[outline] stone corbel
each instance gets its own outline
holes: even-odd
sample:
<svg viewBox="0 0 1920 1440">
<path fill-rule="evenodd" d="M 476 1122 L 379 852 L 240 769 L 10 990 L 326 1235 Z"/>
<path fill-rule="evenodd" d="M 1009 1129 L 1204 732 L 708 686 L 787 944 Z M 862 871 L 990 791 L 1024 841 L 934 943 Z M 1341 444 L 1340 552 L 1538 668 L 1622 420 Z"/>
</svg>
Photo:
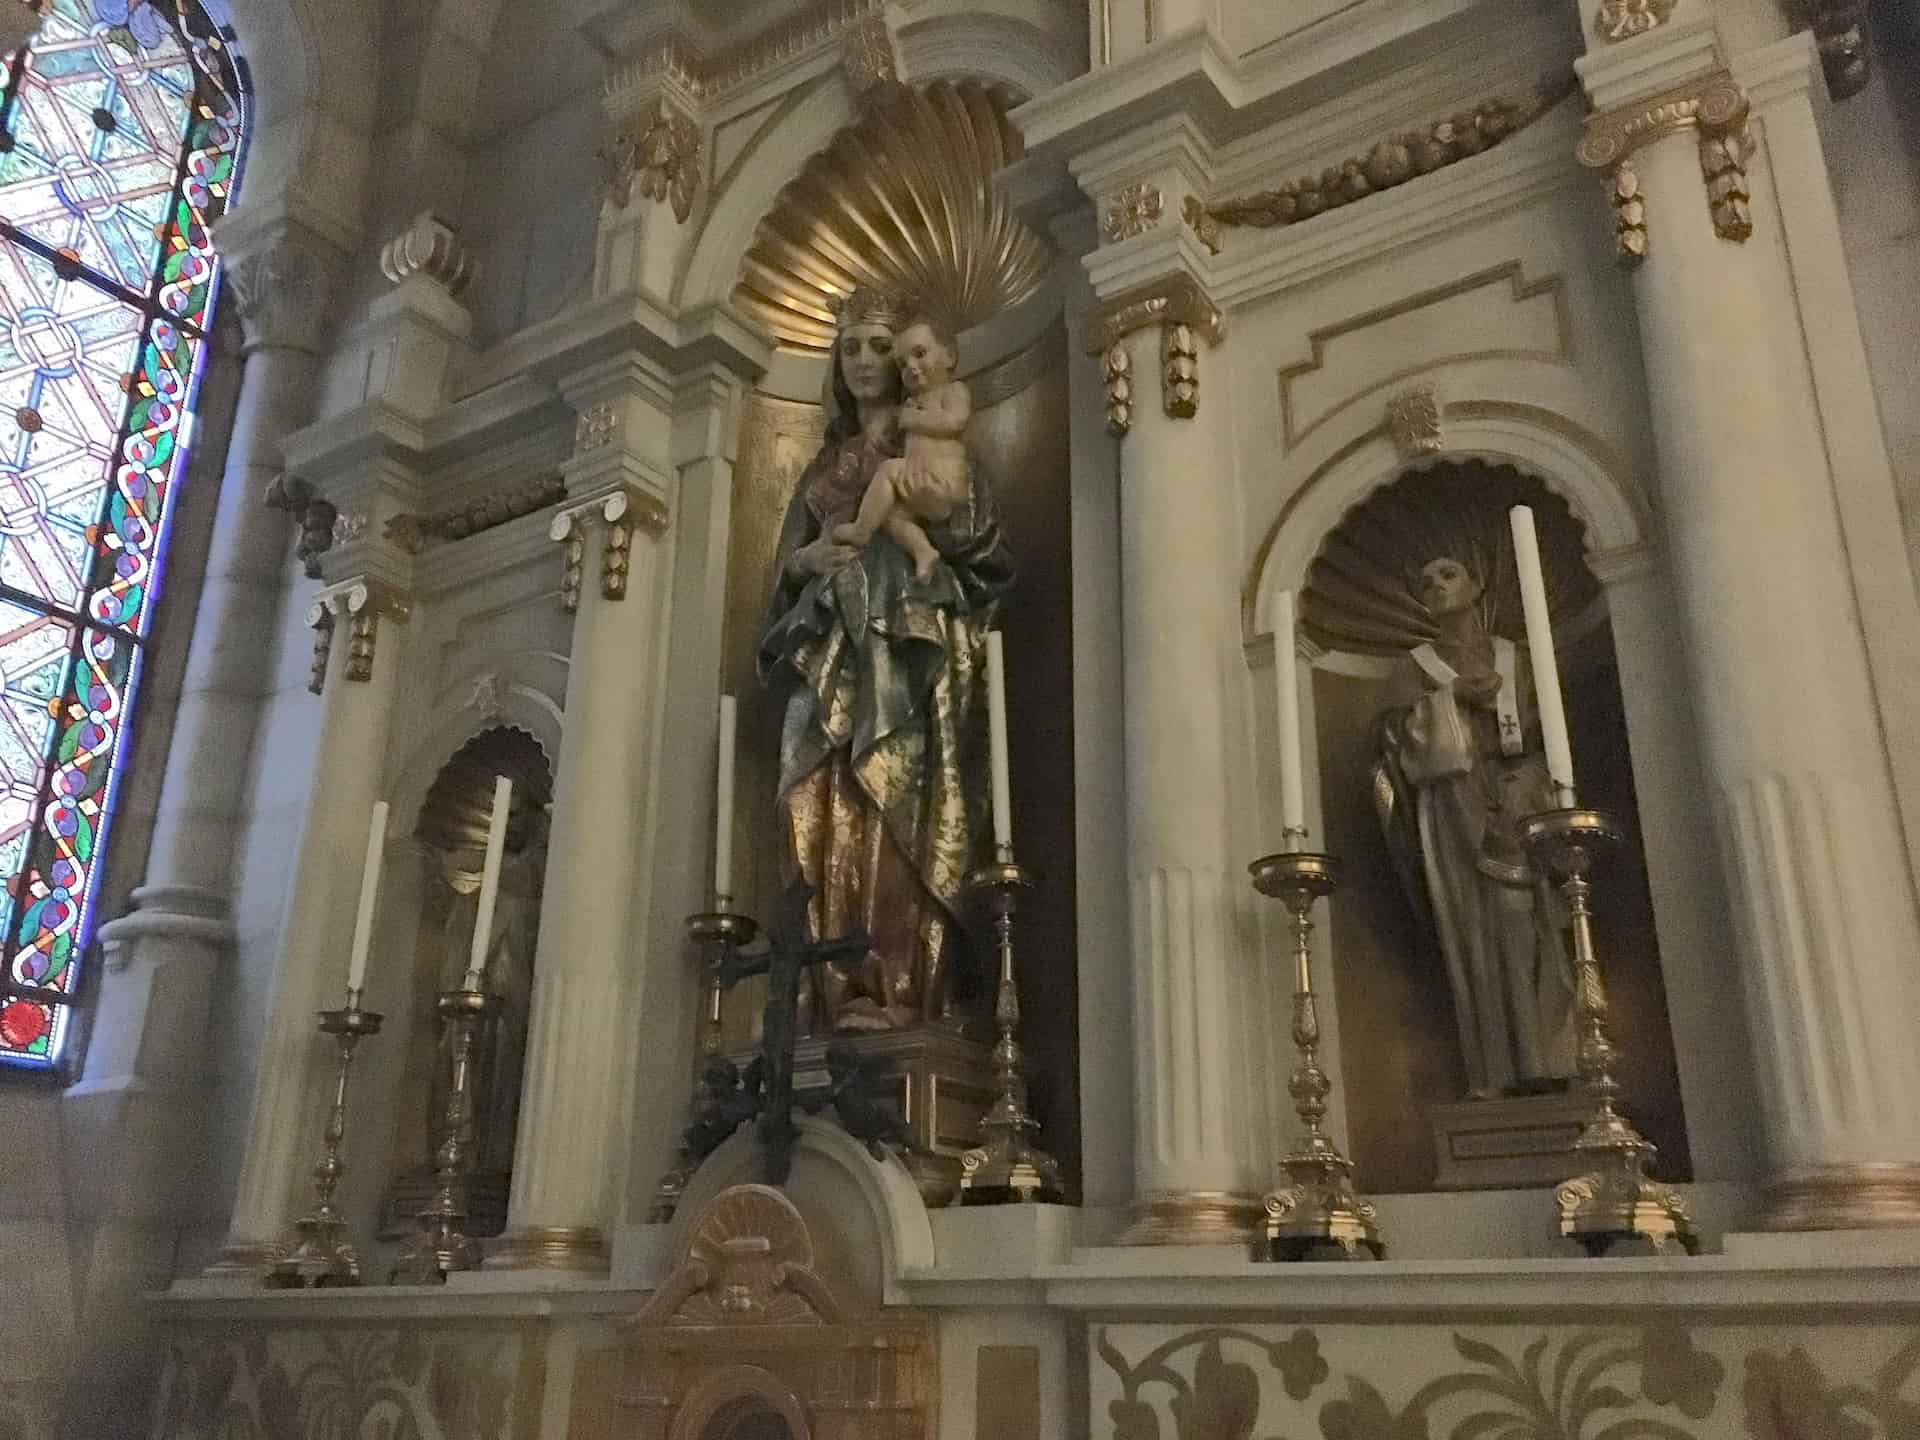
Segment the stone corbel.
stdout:
<svg viewBox="0 0 1920 1440">
<path fill-rule="evenodd" d="M 600 591 L 605 599 L 618 602 L 626 597 L 634 531 L 637 527 L 656 537 L 665 532 L 670 518 L 666 505 L 656 496 L 622 485 L 561 508 L 549 526 L 550 539 L 565 546 L 561 590 L 562 608 L 571 615 L 579 610 L 584 582 L 587 527 L 597 524 L 605 526 L 606 534 L 601 556 Z"/>
<path fill-rule="evenodd" d="M 1135 331 L 1156 325 L 1161 328 L 1163 409 L 1170 418 L 1192 418 L 1198 410 L 1200 341 L 1216 346 L 1224 334 L 1224 316 L 1191 275 L 1179 272 L 1096 304 L 1088 317 L 1088 353 L 1102 358 L 1109 429 L 1123 436 L 1132 425 L 1132 359 L 1122 342 Z"/>
<path fill-rule="evenodd" d="M 1753 145 L 1747 129 L 1749 98 L 1726 71 L 1715 71 L 1673 89 L 1590 116 L 1575 155 L 1581 165 L 1607 173 L 1611 200 L 1615 210 L 1617 247 L 1623 261 L 1636 265 L 1646 254 L 1648 244 L 1644 197 L 1629 160 L 1638 150 L 1686 130 L 1697 131 L 1703 180 L 1716 233 L 1723 239 L 1741 243 L 1752 234 L 1745 164 Z"/>
<path fill-rule="evenodd" d="M 408 600 L 386 586 L 361 576 L 322 589 L 309 604 L 308 623 L 315 633 L 309 689 L 314 695 L 323 693 L 336 627 L 344 620 L 348 628 L 349 651 L 343 672 L 349 682 L 364 683 L 371 681 L 379 621 L 382 616 L 404 623 L 411 613 Z"/>
</svg>

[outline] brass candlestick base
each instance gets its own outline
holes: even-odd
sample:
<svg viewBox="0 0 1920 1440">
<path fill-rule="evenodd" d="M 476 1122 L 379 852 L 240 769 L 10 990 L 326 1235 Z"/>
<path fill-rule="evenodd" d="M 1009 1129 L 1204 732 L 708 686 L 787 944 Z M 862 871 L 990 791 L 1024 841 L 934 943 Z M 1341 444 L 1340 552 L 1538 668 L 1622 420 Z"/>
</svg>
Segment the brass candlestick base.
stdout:
<svg viewBox="0 0 1920 1440">
<path fill-rule="evenodd" d="M 472 1162 L 467 1136 L 471 1105 L 472 1054 L 477 1032 L 499 1006 L 497 998 L 476 989 L 457 988 L 438 995 L 436 1010 L 451 1032 L 451 1074 L 443 1118 L 445 1136 L 436 1151 L 436 1189 L 428 1205 L 419 1212 L 420 1229 L 407 1244 L 390 1275 L 390 1284 L 443 1284 L 449 1272 L 479 1268 L 484 1258 L 483 1246 L 463 1232 L 467 1217 L 465 1181 Z"/>
<path fill-rule="evenodd" d="M 759 929 L 752 918 L 723 908 L 689 915 L 685 922 L 689 935 L 699 942 L 705 959 L 702 1058 L 693 1088 L 690 1130 L 701 1126 L 702 1144 L 707 1137 L 701 1119 L 738 1103 L 738 1071 L 722 1059 L 722 1008 L 731 965 L 740 950 L 754 941 Z M 672 1219 L 687 1184 L 705 1156 L 690 1143 L 682 1143 L 672 1167 L 660 1177 L 649 1207 L 649 1223 L 667 1223 Z M 720 897 L 719 904 L 725 906 L 727 897 Z"/>
<path fill-rule="evenodd" d="M 966 879 L 967 890 L 985 896 L 992 915 L 1000 971 L 994 1017 L 1000 1034 L 991 1056 L 997 1095 L 981 1122 L 982 1144 L 961 1156 L 960 1203 L 964 1204 L 1062 1200 L 1064 1194 L 1057 1160 L 1031 1142 L 1040 1125 L 1027 1110 L 1027 1093 L 1017 1035 L 1020 1014 L 1014 964 L 1012 927 L 1021 892 L 1033 888 L 1031 874 L 1013 862 L 1010 850 L 1002 848 L 997 862 L 974 871 Z"/>
<path fill-rule="evenodd" d="M 1284 1183 L 1263 1198 L 1267 1260 L 1300 1260 L 1330 1254 L 1349 1260 L 1363 1259 L 1363 1251 L 1378 1259 L 1385 1255 L 1374 1205 L 1355 1190 L 1351 1164 L 1321 1127 L 1332 1085 L 1317 1059 L 1320 1033 L 1310 967 L 1311 914 L 1314 902 L 1337 888 L 1339 866 L 1333 856 L 1307 851 L 1291 851 L 1265 856 L 1248 867 L 1257 891 L 1283 902 L 1291 915 L 1295 986 L 1291 1032 L 1299 1058 L 1288 1085 L 1303 1129 L 1295 1146 L 1279 1161 Z"/>
<path fill-rule="evenodd" d="M 1577 1061 L 1581 1093 L 1594 1107 L 1574 1147 L 1586 1171 L 1556 1187 L 1559 1234 L 1580 1243 L 1590 1256 L 1601 1257 L 1619 1239 L 1637 1237 L 1649 1241 L 1656 1253 L 1670 1253 L 1675 1246 L 1695 1255 L 1698 1245 L 1687 1203 L 1674 1188 L 1648 1178 L 1645 1172 L 1657 1151 L 1617 1108 L 1619 1088 L 1613 1072 L 1619 1053 L 1607 1034 L 1608 1001 L 1592 937 L 1590 869 L 1598 850 L 1623 840 L 1618 826 L 1602 812 L 1572 806 L 1540 813 L 1523 822 L 1522 839 L 1537 864 L 1560 883 L 1571 917 L 1580 1040 Z"/>
<path fill-rule="evenodd" d="M 295 1238 L 262 1279 L 269 1288 L 328 1288 L 360 1285 L 359 1259 L 345 1218 L 334 1204 L 334 1195 L 345 1168 L 339 1157 L 344 1134 L 346 1094 L 354 1050 L 361 1038 L 378 1034 L 385 1017 L 359 1008 L 360 991 L 350 990 L 346 1008 L 319 1012 L 319 1030 L 335 1037 L 339 1053 L 333 1099 L 323 1134 L 321 1156 L 313 1168 L 315 1206 L 295 1223 Z"/>
</svg>

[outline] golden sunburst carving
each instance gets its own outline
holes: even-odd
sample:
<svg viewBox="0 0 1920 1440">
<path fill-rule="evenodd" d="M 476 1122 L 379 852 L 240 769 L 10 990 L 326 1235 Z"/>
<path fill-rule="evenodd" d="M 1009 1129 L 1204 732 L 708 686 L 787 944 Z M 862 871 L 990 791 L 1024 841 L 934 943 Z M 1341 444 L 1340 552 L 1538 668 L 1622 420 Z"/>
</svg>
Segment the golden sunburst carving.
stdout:
<svg viewBox="0 0 1920 1440">
<path fill-rule="evenodd" d="M 876 286 L 938 313 L 958 332 L 1034 294 L 1053 260 L 1048 245 L 1018 218 L 992 183 L 993 173 L 1022 155 L 1021 139 L 1007 120 L 1008 96 L 973 80 L 935 82 L 921 90 L 893 84 L 876 91 L 860 118 L 809 159 L 761 223 L 753 246 L 743 261 L 735 299 L 788 347 L 824 354 L 832 345 L 835 303 L 858 285 Z"/>
</svg>

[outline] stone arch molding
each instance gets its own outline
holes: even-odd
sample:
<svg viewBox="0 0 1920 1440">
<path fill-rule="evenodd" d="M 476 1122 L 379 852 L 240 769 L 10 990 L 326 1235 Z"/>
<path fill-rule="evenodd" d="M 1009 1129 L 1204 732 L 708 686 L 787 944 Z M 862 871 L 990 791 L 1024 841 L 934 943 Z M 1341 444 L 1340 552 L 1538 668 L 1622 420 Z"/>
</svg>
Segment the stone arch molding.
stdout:
<svg viewBox="0 0 1920 1440">
<path fill-rule="evenodd" d="M 1587 555 L 1592 560 L 1645 546 L 1650 540 L 1650 520 L 1645 503 L 1604 441 L 1564 415 L 1519 401 L 1448 397 L 1444 450 L 1411 460 L 1397 449 L 1381 426 L 1366 432 L 1331 454 L 1292 491 L 1266 528 L 1243 587 L 1243 641 L 1272 636 L 1274 595 L 1281 589 L 1299 589 L 1326 539 L 1351 508 L 1405 472 L 1446 461 L 1478 460 L 1515 467 L 1564 499 L 1585 531 Z"/>
<path fill-rule="evenodd" d="M 930 1217 L 910 1174 L 896 1157 L 880 1163 L 838 1127 L 815 1117 L 795 1116 L 799 1136 L 794 1152 L 816 1156 L 828 1164 L 838 1180 L 850 1184 L 866 1207 L 880 1239 L 882 1298 L 886 1304 L 904 1304 L 906 1297 L 899 1283 L 903 1271 L 931 1267 L 935 1254 Z M 687 1231 L 721 1192 L 752 1177 L 756 1166 L 752 1126 L 743 1126 L 708 1158 L 696 1172 L 677 1206 L 670 1240 L 676 1254 L 684 1247 Z"/>
<path fill-rule="evenodd" d="M 760 221 L 807 157 L 826 146 L 838 131 L 858 118 L 858 101 L 837 69 L 787 96 L 749 141 L 741 157 L 719 178 L 670 299 L 683 308 L 727 303 Z M 967 75 L 985 82 L 1005 84 L 1029 100 L 1072 77 L 1076 65 L 1044 24 L 1059 13 L 1039 0 L 1005 0 L 987 13 L 937 13 L 904 26 L 897 37 L 902 80 L 911 85 Z M 777 132 L 780 144 L 765 144 Z"/>
</svg>

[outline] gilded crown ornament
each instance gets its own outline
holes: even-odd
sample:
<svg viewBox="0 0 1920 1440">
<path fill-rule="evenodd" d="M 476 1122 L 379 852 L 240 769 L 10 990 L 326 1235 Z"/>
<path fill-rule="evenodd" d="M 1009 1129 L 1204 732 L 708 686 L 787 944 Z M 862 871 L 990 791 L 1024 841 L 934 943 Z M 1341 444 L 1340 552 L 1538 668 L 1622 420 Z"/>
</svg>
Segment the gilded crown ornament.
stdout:
<svg viewBox="0 0 1920 1440">
<path fill-rule="evenodd" d="M 844 329 L 857 324 L 872 324 L 895 330 L 907 319 L 905 305 L 891 293 L 875 286 L 861 284 L 833 303 L 836 329 Z"/>
</svg>

